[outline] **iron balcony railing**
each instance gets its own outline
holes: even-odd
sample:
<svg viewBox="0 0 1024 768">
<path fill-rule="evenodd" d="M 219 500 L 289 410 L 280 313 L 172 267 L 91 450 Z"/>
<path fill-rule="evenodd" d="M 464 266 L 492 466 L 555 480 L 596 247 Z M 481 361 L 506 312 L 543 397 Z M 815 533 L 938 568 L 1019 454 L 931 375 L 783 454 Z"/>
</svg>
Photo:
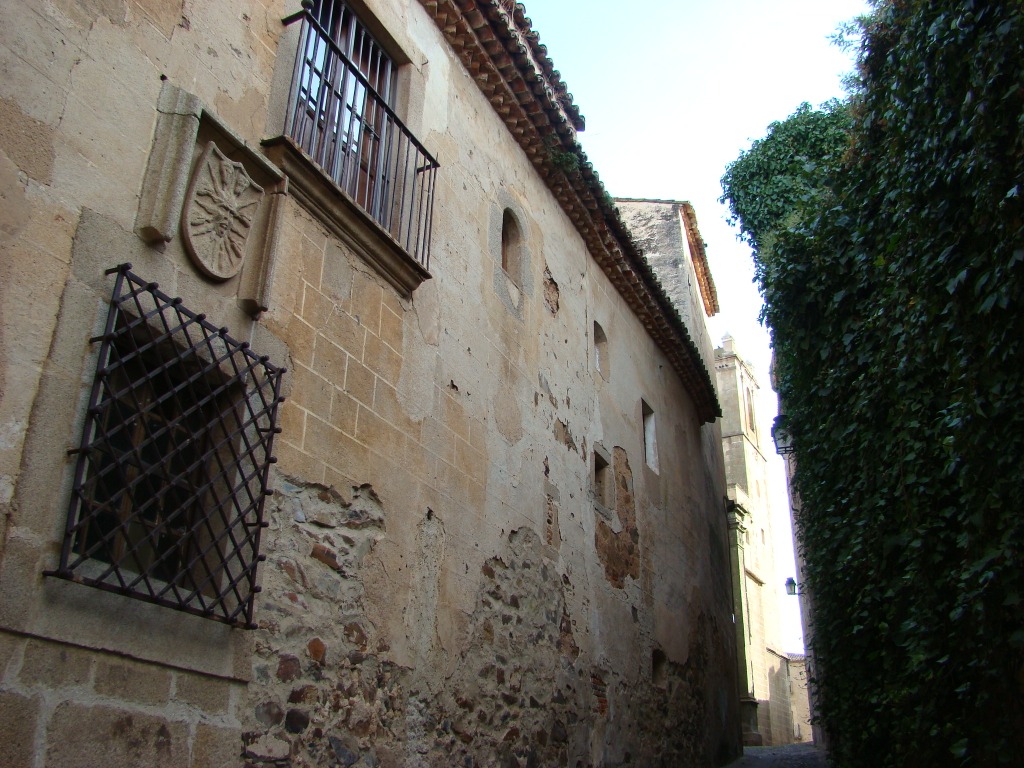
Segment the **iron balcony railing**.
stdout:
<svg viewBox="0 0 1024 768">
<path fill-rule="evenodd" d="M 429 270 L 432 212 L 438 163 L 405 126 L 372 82 L 381 85 L 376 63 L 358 49 L 351 60 L 308 8 L 283 20 L 286 25 L 298 22 L 302 25 L 292 81 L 285 131 L 337 186 L 386 231 L 422 266 Z"/>
</svg>

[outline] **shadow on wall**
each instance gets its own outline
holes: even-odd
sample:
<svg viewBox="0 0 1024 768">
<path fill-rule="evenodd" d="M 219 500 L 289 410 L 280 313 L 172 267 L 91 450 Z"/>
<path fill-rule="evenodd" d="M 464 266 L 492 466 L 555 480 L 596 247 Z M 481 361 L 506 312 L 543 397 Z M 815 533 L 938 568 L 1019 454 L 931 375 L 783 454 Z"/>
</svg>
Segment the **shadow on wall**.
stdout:
<svg viewBox="0 0 1024 768">
<path fill-rule="evenodd" d="M 777 659 L 778 665 L 773 667 L 768 676 L 769 688 L 769 702 L 761 702 L 761 706 L 768 706 L 769 721 L 767 733 L 770 739 L 767 743 L 773 745 L 790 744 L 796 740 L 794 731 L 791 700 L 791 686 L 788 659 Z"/>
</svg>

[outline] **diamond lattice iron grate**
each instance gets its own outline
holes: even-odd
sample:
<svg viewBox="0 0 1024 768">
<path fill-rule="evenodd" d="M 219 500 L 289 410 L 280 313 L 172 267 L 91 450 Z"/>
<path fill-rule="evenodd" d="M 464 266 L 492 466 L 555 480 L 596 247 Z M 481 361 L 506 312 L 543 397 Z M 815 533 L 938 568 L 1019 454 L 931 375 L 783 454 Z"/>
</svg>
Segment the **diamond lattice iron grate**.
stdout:
<svg viewBox="0 0 1024 768">
<path fill-rule="evenodd" d="M 59 569 L 48 574 L 238 626 L 252 627 L 260 544 L 265 500 L 272 492 L 268 486 L 276 421 L 284 370 L 199 315 L 133 273 L 128 263 L 107 272 L 117 275 L 103 334 L 90 340 L 100 344 L 96 371 L 80 444 Z"/>
</svg>

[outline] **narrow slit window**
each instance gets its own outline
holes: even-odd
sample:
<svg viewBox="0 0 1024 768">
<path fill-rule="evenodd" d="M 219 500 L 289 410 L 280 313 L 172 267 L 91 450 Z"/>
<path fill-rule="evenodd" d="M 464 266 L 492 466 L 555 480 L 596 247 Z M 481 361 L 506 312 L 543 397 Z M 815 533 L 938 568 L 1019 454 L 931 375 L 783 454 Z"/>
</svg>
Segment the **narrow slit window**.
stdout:
<svg viewBox="0 0 1024 768">
<path fill-rule="evenodd" d="M 501 254 L 502 268 L 505 272 L 518 286 L 521 282 L 522 258 L 522 246 L 520 229 L 513 214 L 509 209 L 505 209 L 502 220 L 501 243 Z"/>
<path fill-rule="evenodd" d="M 646 402 L 642 400 L 642 412 L 644 439 L 645 460 L 647 465 L 653 470 L 657 472 L 659 468 L 655 416 L 653 409 Z"/>
<path fill-rule="evenodd" d="M 595 321 L 593 330 L 594 338 L 594 364 L 596 369 L 605 379 L 609 379 L 610 367 L 610 362 L 608 356 L 608 341 L 605 332 L 599 322 Z"/>
<path fill-rule="evenodd" d="M 605 507 L 612 507 L 612 492 L 613 486 L 611 476 L 611 469 L 607 460 L 595 451 L 594 456 L 594 478 L 593 482 L 595 499 L 598 503 Z"/>
<path fill-rule="evenodd" d="M 667 656 L 662 650 L 657 648 L 652 651 L 652 681 L 654 685 L 664 688 L 667 682 Z"/>
<path fill-rule="evenodd" d="M 746 391 L 747 420 L 748 424 L 748 431 L 752 434 L 756 435 L 757 429 L 754 411 L 754 396 L 752 390 L 748 387 Z"/>
</svg>

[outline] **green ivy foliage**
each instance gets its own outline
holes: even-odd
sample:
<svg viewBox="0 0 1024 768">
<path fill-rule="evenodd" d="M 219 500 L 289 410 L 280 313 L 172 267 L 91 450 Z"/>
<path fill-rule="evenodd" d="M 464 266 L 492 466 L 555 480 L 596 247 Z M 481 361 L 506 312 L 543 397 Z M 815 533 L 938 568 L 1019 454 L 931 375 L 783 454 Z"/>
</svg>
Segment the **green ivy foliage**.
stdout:
<svg viewBox="0 0 1024 768">
<path fill-rule="evenodd" d="M 730 204 L 730 223 L 739 226 L 741 238 L 757 251 L 767 253 L 777 229 L 794 225 L 801 209 L 813 209 L 816 195 L 829 188 L 831 172 L 835 170 L 849 146 L 851 123 L 848 103 L 832 100 L 816 111 L 806 102 L 785 120 L 769 124 L 766 137 L 758 140 L 727 167 L 722 183 L 724 194 L 720 201 Z"/>
<path fill-rule="evenodd" d="M 859 88 L 849 101 L 846 142 L 820 135 L 812 142 L 791 141 L 793 158 L 777 179 L 773 164 L 785 160 L 785 145 L 772 157 L 758 157 L 791 120 L 806 121 L 816 113 L 803 108 L 728 168 L 724 189 L 742 232 L 753 246 L 775 352 L 779 390 L 797 451 L 798 532 L 805 561 L 804 586 L 812 595 L 820 721 L 829 735 L 832 760 L 841 768 L 1023 765 L 1024 752 L 1024 510 L 1021 505 L 1024 453 L 1024 3 L 1008 0 L 886 0 L 865 21 L 859 60 Z M 819 125 L 841 111 L 830 107 L 818 114 Z"/>
</svg>

